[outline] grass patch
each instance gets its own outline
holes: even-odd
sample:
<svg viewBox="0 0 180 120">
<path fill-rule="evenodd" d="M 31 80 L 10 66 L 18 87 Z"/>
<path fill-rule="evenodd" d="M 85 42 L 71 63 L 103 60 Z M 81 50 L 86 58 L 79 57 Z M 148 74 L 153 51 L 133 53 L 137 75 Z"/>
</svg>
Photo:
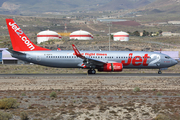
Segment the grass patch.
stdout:
<svg viewBox="0 0 180 120">
<path fill-rule="evenodd" d="M 12 118 L 12 114 L 8 113 L 7 113 L 0 111 L 0 120 L 8 120 Z"/>
<path fill-rule="evenodd" d="M 21 112 L 20 115 L 21 120 L 29 120 L 28 115 L 26 112 Z"/>
<path fill-rule="evenodd" d="M 50 97 L 52 98 L 56 98 L 57 96 L 56 91 L 55 93 L 54 91 L 50 93 Z"/>
<path fill-rule="evenodd" d="M 158 96 L 162 96 L 162 93 L 161 92 L 157 92 L 156 96 L 157 95 Z"/>
<path fill-rule="evenodd" d="M 5 99 L 0 99 L 0 109 L 4 109 L 17 108 L 19 105 L 19 103 L 17 103 L 17 100 L 13 98 L 3 98 Z"/>
<path fill-rule="evenodd" d="M 166 115 L 162 114 L 158 114 L 154 120 L 172 120 Z"/>
<path fill-rule="evenodd" d="M 22 93 L 21 96 L 26 96 L 26 93 Z"/>
<path fill-rule="evenodd" d="M 135 92 L 140 92 L 140 88 L 138 87 L 136 87 L 132 90 Z"/>
</svg>

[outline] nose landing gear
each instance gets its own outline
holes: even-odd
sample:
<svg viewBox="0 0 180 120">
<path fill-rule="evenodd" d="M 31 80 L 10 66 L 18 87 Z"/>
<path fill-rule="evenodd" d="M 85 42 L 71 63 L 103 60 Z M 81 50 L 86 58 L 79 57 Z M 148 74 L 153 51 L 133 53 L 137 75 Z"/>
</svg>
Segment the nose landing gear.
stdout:
<svg viewBox="0 0 180 120">
<path fill-rule="evenodd" d="M 159 69 L 158 74 L 162 74 L 161 69 Z"/>
<path fill-rule="evenodd" d="M 96 74 L 96 70 L 93 69 L 89 69 L 91 70 L 88 70 L 88 74 Z"/>
</svg>

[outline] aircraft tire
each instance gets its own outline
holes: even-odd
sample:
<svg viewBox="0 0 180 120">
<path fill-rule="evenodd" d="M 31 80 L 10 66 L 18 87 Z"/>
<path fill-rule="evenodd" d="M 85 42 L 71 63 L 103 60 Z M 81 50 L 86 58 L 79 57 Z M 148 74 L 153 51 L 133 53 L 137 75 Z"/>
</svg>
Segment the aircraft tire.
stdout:
<svg viewBox="0 0 180 120">
<path fill-rule="evenodd" d="M 158 71 L 158 74 L 162 74 L 162 72 L 160 71 Z"/>
<path fill-rule="evenodd" d="M 91 70 L 88 70 L 88 74 L 91 74 Z"/>
<path fill-rule="evenodd" d="M 92 74 L 96 74 L 96 70 L 92 70 L 92 72 L 91 70 Z"/>
<path fill-rule="evenodd" d="M 88 70 L 88 74 L 96 74 L 96 70 Z"/>
</svg>

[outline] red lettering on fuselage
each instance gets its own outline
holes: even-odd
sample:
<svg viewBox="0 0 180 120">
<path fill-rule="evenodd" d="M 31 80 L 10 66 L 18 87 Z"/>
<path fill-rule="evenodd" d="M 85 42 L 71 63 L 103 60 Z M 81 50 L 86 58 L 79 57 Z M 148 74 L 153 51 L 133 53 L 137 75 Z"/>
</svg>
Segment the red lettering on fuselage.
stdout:
<svg viewBox="0 0 180 120">
<path fill-rule="evenodd" d="M 107 53 L 81 53 L 81 55 L 90 56 L 107 56 Z M 76 55 L 74 52 L 73 55 Z M 78 54 L 80 54 L 79 52 Z"/>
<path fill-rule="evenodd" d="M 148 58 L 151 58 L 147 55 L 149 54 L 146 54 L 142 57 L 144 57 L 143 66 L 148 66 L 147 62 L 146 64 Z"/>
<path fill-rule="evenodd" d="M 138 66 L 141 65 L 142 61 L 142 58 L 139 56 L 135 56 L 132 61 L 132 63 L 134 66 Z"/>
<path fill-rule="evenodd" d="M 132 57 L 133 53 L 130 53 L 126 64 L 125 60 L 122 60 L 121 63 L 125 66 L 127 66 L 131 64 L 131 60 L 132 61 L 132 65 L 136 66 L 140 66 L 142 63 L 143 61 L 143 66 L 148 66 L 147 61 L 148 58 L 151 58 L 147 55 L 149 54 L 145 54 L 143 57 L 143 60 L 141 56 L 135 56 L 134 58 Z M 132 60 L 132 58 L 133 58 L 133 59 Z"/>
<path fill-rule="evenodd" d="M 122 60 L 121 64 L 122 63 L 125 67 L 126 66 L 130 65 L 133 53 L 131 53 L 129 54 L 129 58 L 126 64 L 125 61 L 126 60 Z"/>
<path fill-rule="evenodd" d="M 85 56 L 95 56 L 95 53 L 85 53 Z"/>
</svg>

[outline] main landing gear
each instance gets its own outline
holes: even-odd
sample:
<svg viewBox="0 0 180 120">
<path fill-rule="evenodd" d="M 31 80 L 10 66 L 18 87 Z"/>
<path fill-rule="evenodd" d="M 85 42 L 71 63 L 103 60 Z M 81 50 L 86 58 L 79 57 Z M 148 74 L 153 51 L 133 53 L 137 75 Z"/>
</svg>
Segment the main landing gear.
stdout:
<svg viewBox="0 0 180 120">
<path fill-rule="evenodd" d="M 96 70 L 93 69 L 89 69 L 91 70 L 88 70 L 88 74 L 96 74 Z"/>
<path fill-rule="evenodd" d="M 158 74 L 162 74 L 161 69 L 159 69 Z"/>
</svg>

